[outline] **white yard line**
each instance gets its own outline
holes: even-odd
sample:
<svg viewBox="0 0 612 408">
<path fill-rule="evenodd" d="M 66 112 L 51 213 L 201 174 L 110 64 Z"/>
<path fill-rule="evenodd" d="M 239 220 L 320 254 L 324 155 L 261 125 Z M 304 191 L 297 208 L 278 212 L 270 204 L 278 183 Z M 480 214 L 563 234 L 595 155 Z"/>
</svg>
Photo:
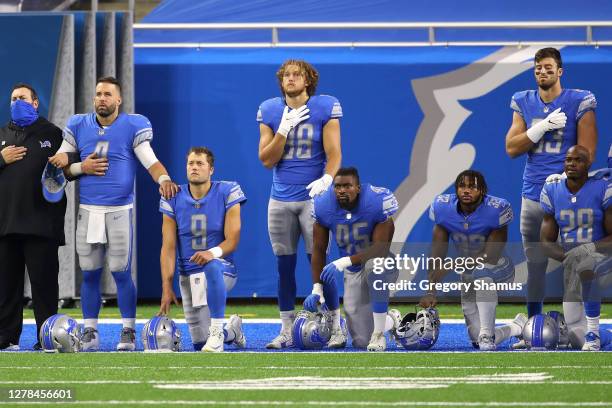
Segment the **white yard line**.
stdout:
<svg viewBox="0 0 612 408">
<path fill-rule="evenodd" d="M 427 366 L 335 366 L 311 366 L 295 365 L 293 366 L 257 366 L 252 368 L 259 370 L 342 370 L 373 370 L 396 371 L 406 371 L 418 369 L 439 370 L 491 369 L 500 370 L 513 369 L 533 370 L 544 369 L 585 369 L 592 370 L 594 366 L 582 365 L 531 366 Z M 145 366 L 55 366 L 51 364 L 45 364 L 47 368 L 73 370 L 140 370 L 148 368 L 156 370 L 202 370 L 206 369 L 215 370 L 236 370 L 235 366 L 159 366 L 155 367 Z M 41 366 L 0 366 L 0 370 L 39 370 Z M 612 369 L 611 365 L 597 366 L 601 369 Z"/>
</svg>

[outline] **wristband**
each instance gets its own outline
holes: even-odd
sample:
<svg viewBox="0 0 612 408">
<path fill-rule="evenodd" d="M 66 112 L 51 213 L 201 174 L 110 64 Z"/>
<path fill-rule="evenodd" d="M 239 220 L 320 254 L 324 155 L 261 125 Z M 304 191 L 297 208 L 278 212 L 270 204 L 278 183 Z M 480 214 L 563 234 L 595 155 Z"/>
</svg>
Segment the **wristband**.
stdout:
<svg viewBox="0 0 612 408">
<path fill-rule="evenodd" d="M 220 258 L 223 254 L 223 249 L 218 246 L 211 248 L 209 250 L 215 259 L 216 258 Z"/>
<path fill-rule="evenodd" d="M 74 163 L 70 165 L 69 170 L 72 176 L 77 177 L 75 176 L 79 176 L 83 174 L 82 165 L 81 161 L 77 163 Z"/>
<path fill-rule="evenodd" d="M 163 182 L 167 181 L 171 181 L 170 175 L 164 174 L 158 178 L 157 183 L 161 185 Z"/>
<path fill-rule="evenodd" d="M 332 262 L 340 271 L 342 271 L 347 268 L 351 266 L 352 266 L 352 262 L 349 256 L 346 257 L 340 258 Z"/>
</svg>

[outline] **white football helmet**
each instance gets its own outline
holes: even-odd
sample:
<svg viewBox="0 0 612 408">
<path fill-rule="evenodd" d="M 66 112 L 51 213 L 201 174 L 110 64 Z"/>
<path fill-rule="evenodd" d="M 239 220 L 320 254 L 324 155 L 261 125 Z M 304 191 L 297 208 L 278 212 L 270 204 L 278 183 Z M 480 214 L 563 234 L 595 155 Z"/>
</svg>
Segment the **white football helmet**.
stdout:
<svg viewBox="0 0 612 408">
<path fill-rule="evenodd" d="M 304 310 L 297 313 L 292 329 L 293 345 L 301 350 L 312 349 L 321 349 L 327 344 L 331 337 L 332 329 L 332 315 L 327 311 L 322 311 L 315 313 Z"/>
<path fill-rule="evenodd" d="M 417 313 L 409 313 L 403 318 L 400 325 L 394 333 L 396 339 L 406 350 L 423 350 L 430 349 L 436 342 L 439 336 L 440 326 L 439 314 L 435 308 L 420 309 Z"/>
<path fill-rule="evenodd" d="M 145 352 L 160 351 L 165 351 L 172 352 L 181 350 L 181 334 L 174 321 L 166 316 L 155 316 L 146 323 L 142 329 L 141 336 Z"/>
</svg>

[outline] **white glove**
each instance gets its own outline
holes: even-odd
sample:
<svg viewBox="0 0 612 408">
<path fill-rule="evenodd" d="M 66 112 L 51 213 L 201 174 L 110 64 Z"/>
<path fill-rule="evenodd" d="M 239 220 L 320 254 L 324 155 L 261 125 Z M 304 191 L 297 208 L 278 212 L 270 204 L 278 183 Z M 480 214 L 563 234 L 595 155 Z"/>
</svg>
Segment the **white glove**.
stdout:
<svg viewBox="0 0 612 408">
<path fill-rule="evenodd" d="M 352 266 L 352 262 L 349 256 L 345 257 L 343 257 L 336 260 L 332 262 L 336 267 L 339 270 L 343 272 L 344 270 L 345 269 L 351 266 Z"/>
<path fill-rule="evenodd" d="M 279 127 L 277 133 L 284 137 L 286 137 L 292 129 L 300 123 L 306 120 L 310 117 L 309 114 L 309 109 L 305 104 L 299 108 L 289 111 L 289 107 L 285 106 Z"/>
<path fill-rule="evenodd" d="M 314 283 L 313 285 L 312 294 L 320 296 L 319 297 L 319 302 L 321 305 L 325 303 L 325 299 L 323 293 L 323 287 L 322 283 Z"/>
<path fill-rule="evenodd" d="M 543 120 L 534 125 L 526 131 L 527 137 L 535 144 L 537 144 L 546 132 L 557 129 L 564 128 L 567 120 L 565 113 L 561 112 L 561 108 L 557 108 L 556 110 L 551 113 Z"/>
<path fill-rule="evenodd" d="M 547 177 L 545 182 L 548 183 L 558 182 L 562 180 L 567 178 L 566 173 L 564 172 L 561 174 L 552 174 Z"/>
<path fill-rule="evenodd" d="M 564 259 L 563 264 L 566 265 L 571 262 L 577 262 L 584 257 L 588 256 L 592 256 L 596 251 L 596 247 L 594 243 L 586 243 L 573 248 L 567 252 Z"/>
<path fill-rule="evenodd" d="M 333 180 L 332 176 L 328 174 L 324 174 L 322 177 L 310 183 L 306 188 L 310 190 L 309 195 L 311 198 L 327 190 L 328 187 L 332 184 Z"/>
</svg>

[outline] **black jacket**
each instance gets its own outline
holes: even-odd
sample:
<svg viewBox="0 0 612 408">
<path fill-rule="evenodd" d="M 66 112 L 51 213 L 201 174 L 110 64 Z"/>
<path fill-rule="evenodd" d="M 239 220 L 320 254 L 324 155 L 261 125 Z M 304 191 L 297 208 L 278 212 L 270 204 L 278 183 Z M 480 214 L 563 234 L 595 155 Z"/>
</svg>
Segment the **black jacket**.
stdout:
<svg viewBox="0 0 612 408">
<path fill-rule="evenodd" d="M 59 245 L 65 245 L 64 226 L 64 218 L 66 207 L 66 200 L 65 195 L 58 203 L 50 203 L 45 200 L 42 194 L 41 176 L 49 157 L 55 154 L 62 142 L 62 130 L 44 118 L 39 117 L 32 125 L 22 128 L 12 123 L 0 128 L 0 151 L 9 145 L 23 146 L 28 149 L 25 158 L 7 165 L 0 154 L 0 237 L 10 234 L 23 234 L 39 236 L 57 240 Z"/>
</svg>

